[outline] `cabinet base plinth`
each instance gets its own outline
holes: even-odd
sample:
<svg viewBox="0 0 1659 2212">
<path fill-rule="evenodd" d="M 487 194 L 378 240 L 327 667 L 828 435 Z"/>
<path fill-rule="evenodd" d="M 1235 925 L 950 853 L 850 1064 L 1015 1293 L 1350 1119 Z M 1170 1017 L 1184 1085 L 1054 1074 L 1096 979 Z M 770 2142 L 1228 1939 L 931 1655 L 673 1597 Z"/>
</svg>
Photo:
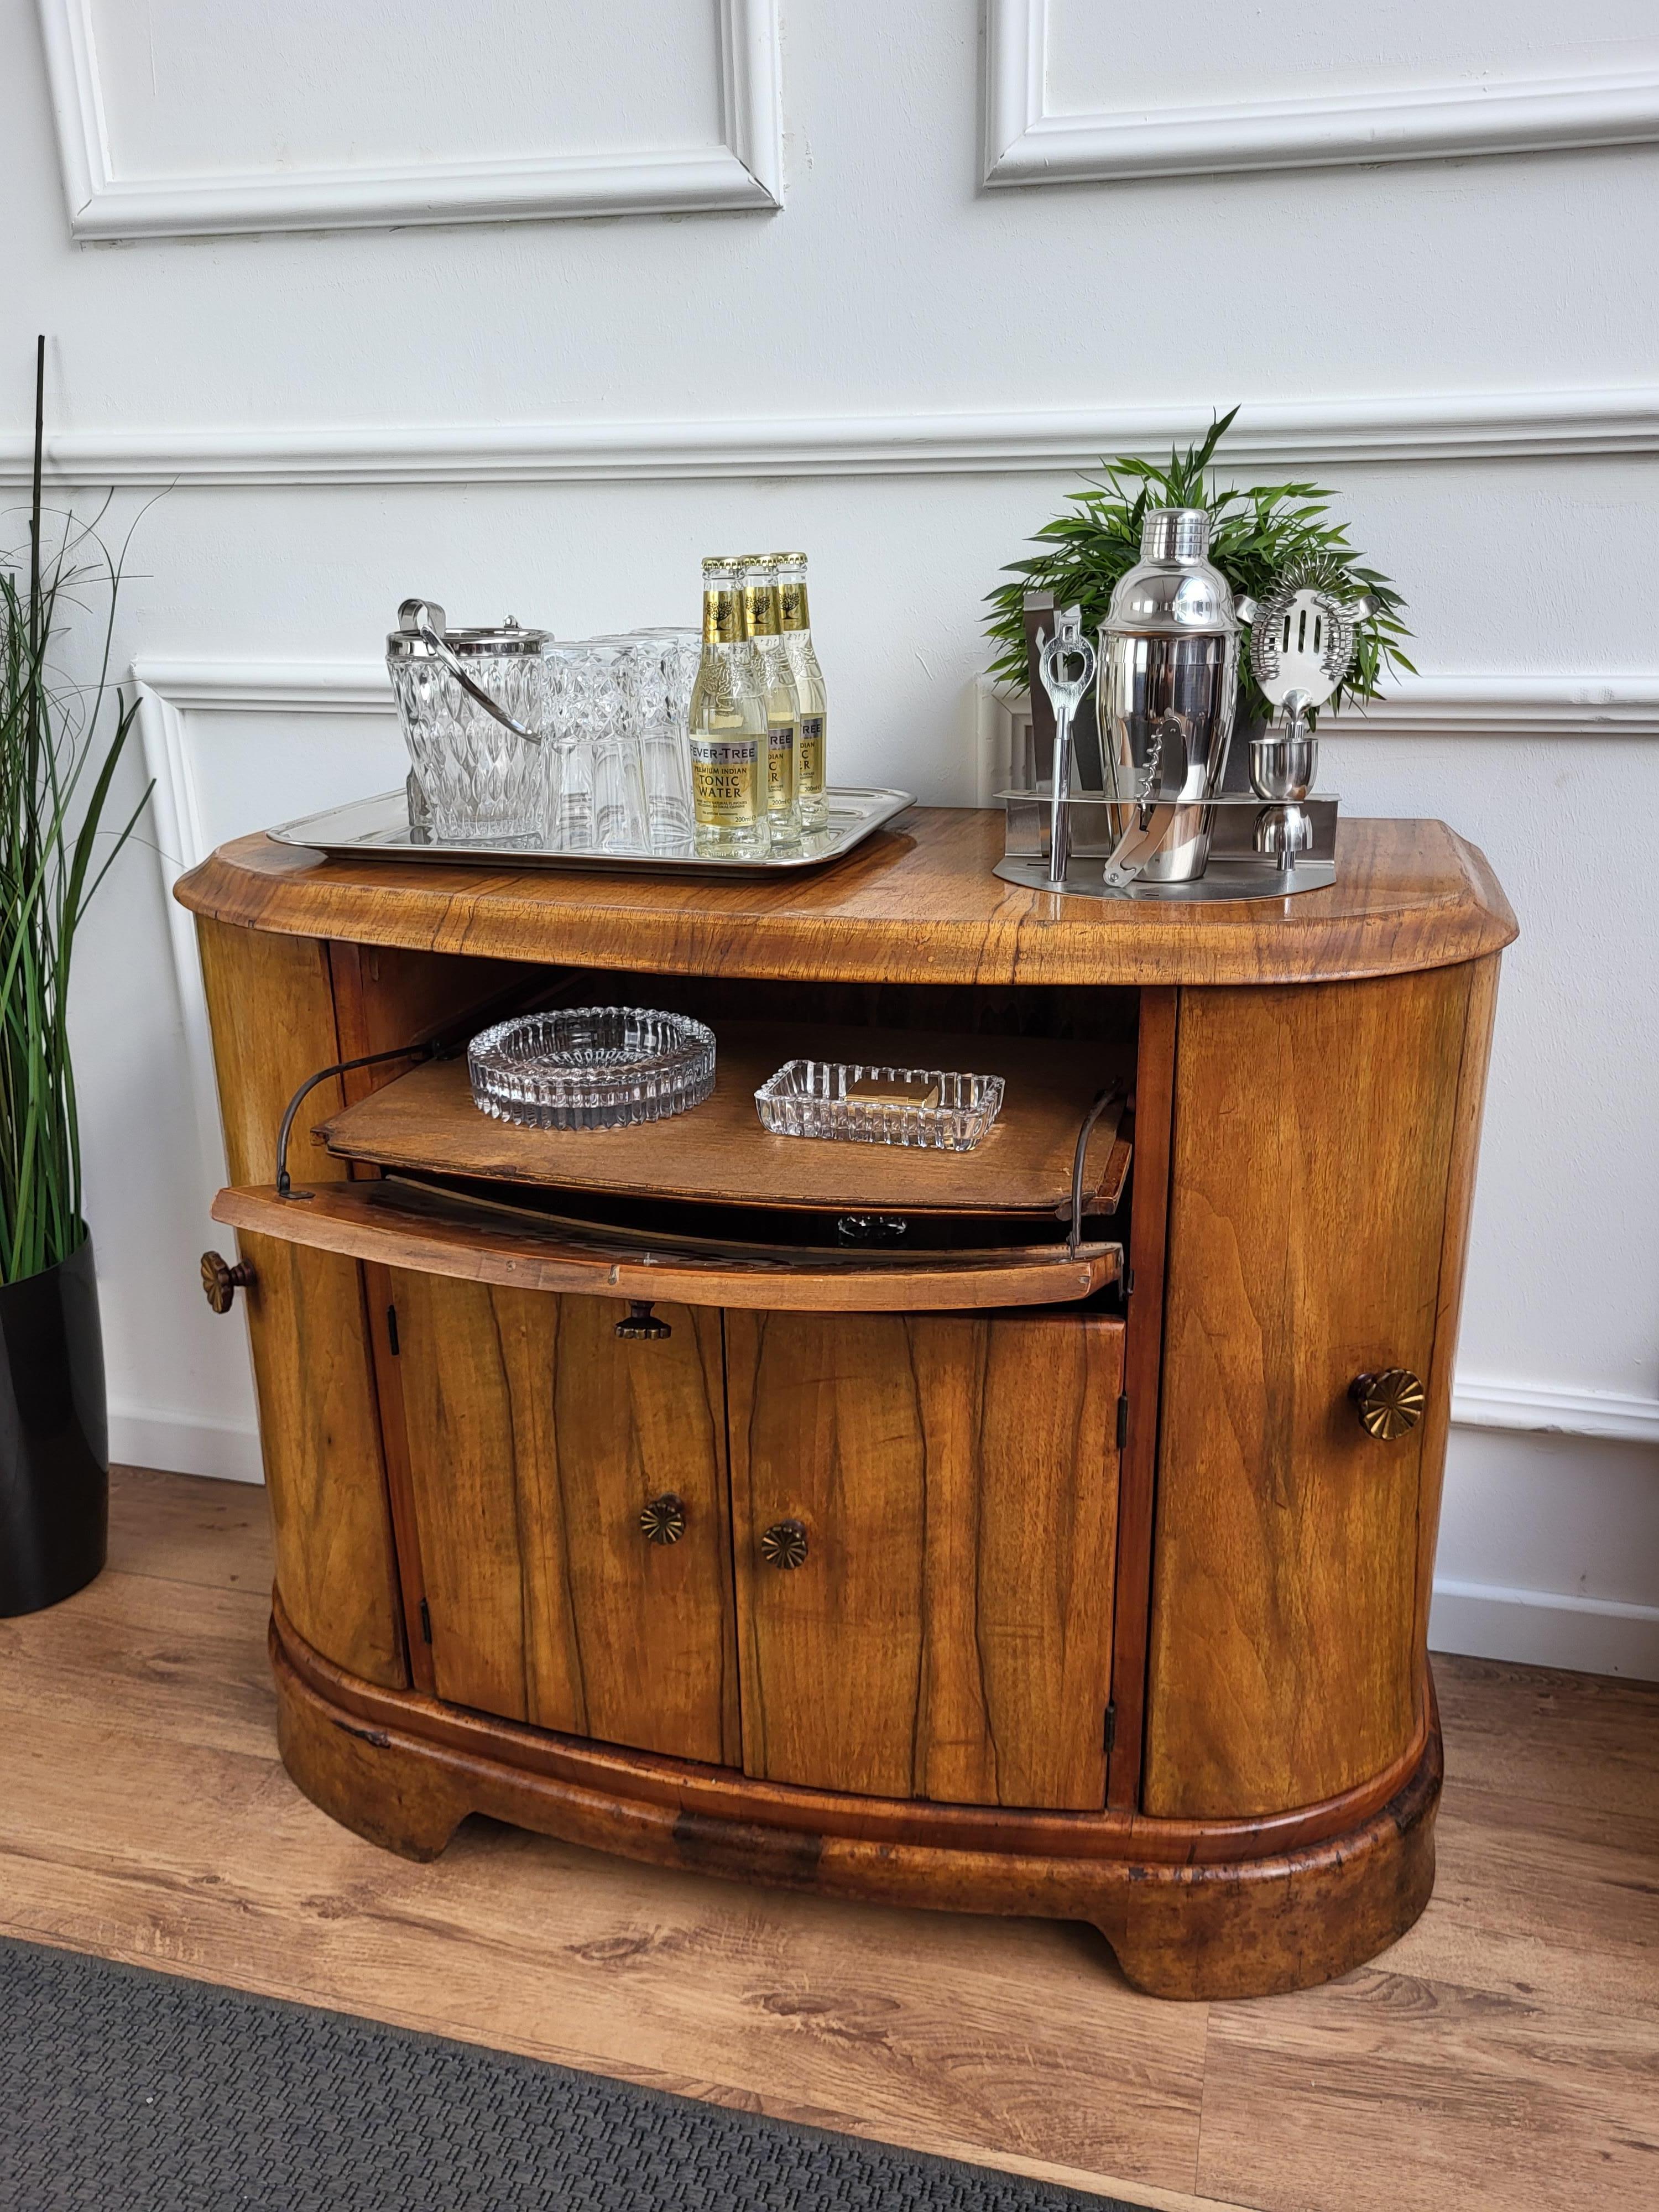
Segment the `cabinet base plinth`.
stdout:
<svg viewBox="0 0 1659 2212">
<path fill-rule="evenodd" d="M 684 1793 L 673 1789 L 675 1762 L 653 1758 L 638 1796 L 594 1778 L 576 1778 L 580 1755 L 566 1738 L 551 1738 L 546 1756 L 530 1756 L 532 1732 L 448 1711 L 416 1692 L 388 1692 L 343 1674 L 304 1644 L 279 1613 L 271 1627 L 282 1757 L 294 1781 L 324 1812 L 372 1843 L 417 1861 L 436 1858 L 465 1816 L 477 1813 L 592 1848 L 699 1872 L 898 1905 L 1080 1920 L 1097 1927 L 1134 1986 L 1167 1998 L 1226 1999 L 1312 1987 L 1364 1963 L 1401 1936 L 1424 1911 L 1434 1882 L 1433 1827 L 1442 1780 L 1441 1735 L 1433 1714 L 1416 1762 L 1384 1802 L 1341 1831 L 1275 1850 L 1273 1822 L 1262 1822 L 1262 1854 L 1211 1855 L 1249 1825 L 1223 1821 L 1176 1857 L 1154 1848 L 1157 1823 L 1069 1815 L 1080 1844 L 1076 1855 L 860 1835 L 855 1816 L 837 1828 L 753 1818 L 757 1785 L 687 1763 Z M 703 1809 L 724 1788 L 744 1808 L 732 1818 Z M 809 1801 L 815 1794 L 771 1788 L 773 1798 Z M 1028 1816 L 984 1814 L 1017 1829 Z M 1304 1829 L 1319 1826 L 1319 1808 L 1308 1809 Z"/>
</svg>

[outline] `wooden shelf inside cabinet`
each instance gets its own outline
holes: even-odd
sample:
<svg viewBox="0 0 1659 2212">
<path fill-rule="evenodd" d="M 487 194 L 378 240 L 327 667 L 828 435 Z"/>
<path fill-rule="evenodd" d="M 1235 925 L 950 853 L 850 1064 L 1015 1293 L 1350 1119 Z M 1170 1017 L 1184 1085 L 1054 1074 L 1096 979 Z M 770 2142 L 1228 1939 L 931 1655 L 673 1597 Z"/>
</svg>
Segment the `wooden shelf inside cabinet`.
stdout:
<svg viewBox="0 0 1659 2212">
<path fill-rule="evenodd" d="M 223 1188 L 211 1209 L 215 1220 L 263 1237 L 396 1267 L 522 1289 L 736 1308 L 876 1312 L 943 1312 L 1079 1302 L 1120 1278 L 1123 1254 L 1118 1243 L 1048 1244 L 905 1253 L 740 1243 L 724 1239 L 650 1235 L 497 1206 L 392 1176 L 359 1182 L 328 1182 L 285 1197 L 270 1186 Z"/>
<path fill-rule="evenodd" d="M 673 1119 L 605 1133 L 529 1129 L 495 1121 L 473 1104 L 464 1059 L 425 1064 L 329 1119 L 319 1132 L 334 1154 L 409 1171 L 747 1206 L 1069 1217 L 1075 1146 L 1085 1116 L 1115 1072 L 1102 1047 L 1013 1037 L 719 1022 L 716 1091 L 703 1105 Z M 752 1094 L 781 1066 L 796 1057 L 955 1069 L 1003 1077 L 1007 1088 L 1000 1115 L 981 1144 L 969 1153 L 776 1136 L 760 1126 Z M 1084 1181 L 1085 1212 L 1098 1215 L 1115 1210 L 1131 1163 L 1123 1105 L 1108 1106 L 1090 1137 Z"/>
</svg>

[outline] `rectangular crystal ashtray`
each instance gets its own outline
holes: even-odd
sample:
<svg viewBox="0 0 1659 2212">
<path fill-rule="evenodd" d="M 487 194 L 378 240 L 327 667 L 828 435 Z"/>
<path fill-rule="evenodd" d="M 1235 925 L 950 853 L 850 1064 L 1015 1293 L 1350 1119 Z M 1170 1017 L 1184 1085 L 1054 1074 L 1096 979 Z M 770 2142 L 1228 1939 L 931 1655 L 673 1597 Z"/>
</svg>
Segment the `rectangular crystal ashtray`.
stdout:
<svg viewBox="0 0 1659 2212">
<path fill-rule="evenodd" d="M 1001 1078 L 964 1073 L 797 1059 L 781 1067 L 754 1093 L 759 1118 L 768 1130 L 781 1135 L 965 1152 L 981 1143 L 1001 1108 L 1005 1086 Z M 938 1086 L 939 1103 L 930 1106 L 847 1098 L 849 1086 L 867 1079 Z"/>
</svg>

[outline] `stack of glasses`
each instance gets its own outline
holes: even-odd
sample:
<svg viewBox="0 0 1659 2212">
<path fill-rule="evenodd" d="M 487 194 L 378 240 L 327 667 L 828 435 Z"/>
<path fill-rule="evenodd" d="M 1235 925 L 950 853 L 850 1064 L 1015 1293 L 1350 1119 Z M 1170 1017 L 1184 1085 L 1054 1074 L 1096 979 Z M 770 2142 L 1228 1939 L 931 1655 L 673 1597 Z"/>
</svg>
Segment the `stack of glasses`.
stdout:
<svg viewBox="0 0 1659 2212">
<path fill-rule="evenodd" d="M 574 852 L 688 854 L 691 848 L 692 824 L 685 732 L 700 650 L 699 633 L 687 629 L 644 629 L 572 642 L 550 642 L 547 649 L 552 743 L 549 759 L 545 843 L 550 849 Z"/>
</svg>

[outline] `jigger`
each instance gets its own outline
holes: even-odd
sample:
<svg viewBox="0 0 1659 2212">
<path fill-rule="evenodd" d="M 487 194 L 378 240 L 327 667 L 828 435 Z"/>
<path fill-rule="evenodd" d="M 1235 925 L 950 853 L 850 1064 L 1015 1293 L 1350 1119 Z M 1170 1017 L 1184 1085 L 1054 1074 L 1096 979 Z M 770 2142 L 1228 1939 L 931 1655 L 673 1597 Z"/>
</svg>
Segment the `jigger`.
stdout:
<svg viewBox="0 0 1659 2212">
<path fill-rule="evenodd" d="M 1080 608 L 1075 605 L 1059 612 L 1054 634 L 1045 641 L 1038 631 L 1040 676 L 1054 710 L 1055 732 L 1053 754 L 1048 884 L 1052 889 L 1063 890 L 1070 854 L 1069 809 L 1072 726 L 1075 712 L 1093 682 L 1097 665 L 1096 650 L 1080 634 Z M 1075 659 L 1081 672 L 1074 677 L 1067 673 L 1068 664 Z"/>
</svg>

